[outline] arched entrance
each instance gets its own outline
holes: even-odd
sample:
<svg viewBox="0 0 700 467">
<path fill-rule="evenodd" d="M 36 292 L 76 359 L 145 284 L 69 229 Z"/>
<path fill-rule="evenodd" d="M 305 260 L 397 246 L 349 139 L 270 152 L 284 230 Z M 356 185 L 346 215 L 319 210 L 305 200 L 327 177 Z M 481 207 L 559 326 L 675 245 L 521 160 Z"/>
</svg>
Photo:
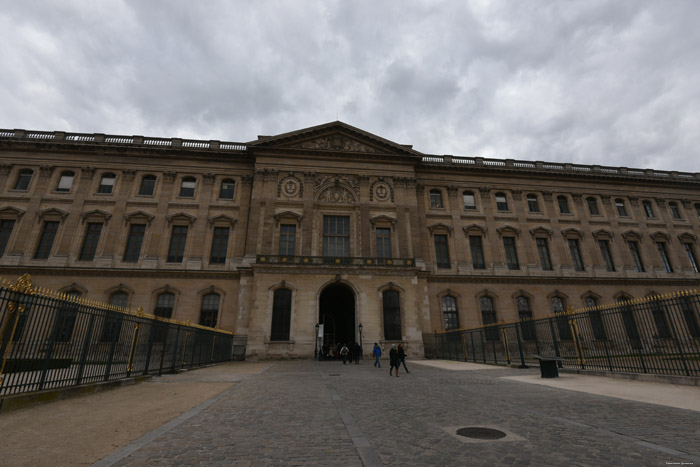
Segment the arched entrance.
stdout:
<svg viewBox="0 0 700 467">
<path fill-rule="evenodd" d="M 319 299 L 319 323 L 324 325 L 323 345 L 330 345 L 335 347 L 339 343 L 352 344 L 355 340 L 355 301 L 354 294 L 351 288 L 343 284 L 336 283 L 328 286 L 321 292 Z"/>
</svg>

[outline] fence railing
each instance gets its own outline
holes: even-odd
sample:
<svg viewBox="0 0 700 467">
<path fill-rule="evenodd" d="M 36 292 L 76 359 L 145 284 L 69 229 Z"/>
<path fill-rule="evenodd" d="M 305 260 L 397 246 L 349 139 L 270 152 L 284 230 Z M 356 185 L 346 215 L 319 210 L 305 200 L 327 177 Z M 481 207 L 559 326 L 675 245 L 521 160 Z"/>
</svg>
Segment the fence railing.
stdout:
<svg viewBox="0 0 700 467">
<path fill-rule="evenodd" d="M 137 312 L 69 295 L 33 287 L 29 275 L 24 275 L 14 285 L 3 281 L 0 286 L 0 396 L 18 393 L 122 379 L 138 375 L 157 374 L 219 362 L 231 360 L 233 334 L 224 331 L 144 314 L 141 307 Z"/>
<path fill-rule="evenodd" d="M 559 365 L 564 368 L 671 375 L 700 376 L 700 293 L 696 291 L 684 291 L 670 294 L 575 310 L 542 318 L 495 324 L 477 328 L 424 336 L 426 357 L 497 364 L 538 365 L 534 355 L 560 357 L 564 360 Z"/>
</svg>

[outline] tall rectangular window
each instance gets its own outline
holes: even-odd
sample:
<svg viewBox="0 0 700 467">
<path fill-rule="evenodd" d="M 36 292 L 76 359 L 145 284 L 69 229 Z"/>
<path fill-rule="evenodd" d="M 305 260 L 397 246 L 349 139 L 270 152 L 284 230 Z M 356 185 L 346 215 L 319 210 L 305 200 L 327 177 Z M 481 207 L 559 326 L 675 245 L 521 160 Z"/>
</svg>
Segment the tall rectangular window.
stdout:
<svg viewBox="0 0 700 467">
<path fill-rule="evenodd" d="M 503 240 L 506 258 L 506 263 L 509 270 L 519 270 L 519 264 L 515 242 L 515 238 L 511 237 L 503 237 Z"/>
<path fill-rule="evenodd" d="M 536 241 L 539 256 L 542 269 L 545 270 L 551 270 L 553 269 L 551 261 L 550 254 L 548 246 L 548 240 L 545 238 L 537 238 Z"/>
<path fill-rule="evenodd" d="M 131 224 L 127 240 L 126 248 L 123 260 L 126 262 L 137 262 L 139 258 L 146 226 L 142 224 Z"/>
<path fill-rule="evenodd" d="M 391 243 L 391 237 L 390 239 L 391 230 L 388 228 L 377 228 L 376 231 L 377 253 L 377 257 L 382 258 L 392 258 Z"/>
<path fill-rule="evenodd" d="M 48 258 L 60 223 L 56 221 L 45 221 L 43 228 L 34 258 L 37 259 L 46 259 Z"/>
<path fill-rule="evenodd" d="M 469 235 L 470 251 L 471 249 L 472 262 L 474 269 L 485 269 L 485 264 L 483 248 L 482 237 L 480 236 L 475 236 Z"/>
<path fill-rule="evenodd" d="M 349 226 L 350 218 L 347 216 L 324 216 L 323 243 L 323 256 L 340 257 L 346 257 L 350 256 L 350 241 Z"/>
<path fill-rule="evenodd" d="M 224 264 L 226 259 L 229 236 L 230 231 L 229 227 L 216 227 L 214 228 L 210 260 L 210 264 Z"/>
<path fill-rule="evenodd" d="M 698 264 L 697 259 L 694 252 L 693 245 L 690 243 L 684 243 L 684 248 L 688 257 L 689 261 L 694 272 L 698 273 L 700 270 Z M 0 257 L 2 254 L 2 247 L 0 243 Z"/>
<path fill-rule="evenodd" d="M 168 253 L 167 262 L 181 262 L 183 261 L 186 242 L 188 229 L 188 226 L 173 226 L 171 239 Z"/>
<path fill-rule="evenodd" d="M 664 267 L 665 271 L 670 273 L 674 271 L 673 270 L 667 250 L 665 242 L 656 242 L 657 249 L 661 260 Z"/>
<path fill-rule="evenodd" d="M 628 246 L 637 272 L 646 272 L 642 261 L 641 255 L 637 241 L 628 241 Z"/>
<path fill-rule="evenodd" d="M 15 224 L 15 220 L 2 220 L 0 223 L 0 257 L 4 256 L 4 253 L 9 242 L 10 237 Z"/>
<path fill-rule="evenodd" d="M 435 234 L 434 238 L 436 254 L 437 268 L 449 268 L 451 267 L 448 244 L 447 239 L 447 235 L 441 234 Z"/>
<path fill-rule="evenodd" d="M 102 223 L 88 223 L 88 225 L 85 236 L 81 251 L 79 256 L 79 260 L 85 260 L 90 261 L 94 259 L 95 254 L 103 225 Z"/>
<path fill-rule="evenodd" d="M 586 200 L 590 215 L 599 215 L 599 211 L 597 202 L 596 198 L 590 197 L 589 196 Z"/>
<path fill-rule="evenodd" d="M 607 271 L 615 271 L 615 267 L 611 253 L 608 240 L 599 240 L 598 242 L 603 260 L 605 264 Z"/>
<path fill-rule="evenodd" d="M 284 255 L 293 256 L 295 252 L 296 225 L 281 224 L 280 228 L 279 251 L 279 255 Z"/>
<path fill-rule="evenodd" d="M 577 239 L 568 239 L 568 243 L 572 259 L 572 263 L 576 271 L 585 271 L 580 251 L 579 242 Z"/>
</svg>

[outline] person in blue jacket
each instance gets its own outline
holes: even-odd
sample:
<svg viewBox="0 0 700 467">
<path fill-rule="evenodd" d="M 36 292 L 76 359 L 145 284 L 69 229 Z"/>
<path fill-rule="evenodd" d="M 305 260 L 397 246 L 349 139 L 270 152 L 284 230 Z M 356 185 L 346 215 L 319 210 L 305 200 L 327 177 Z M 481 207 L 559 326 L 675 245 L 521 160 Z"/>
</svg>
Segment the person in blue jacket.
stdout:
<svg viewBox="0 0 700 467">
<path fill-rule="evenodd" d="M 375 341 L 373 351 L 373 356 L 374 354 L 375 358 L 374 366 L 379 368 L 381 367 L 380 360 L 380 359 L 382 352 L 380 347 Z"/>
</svg>

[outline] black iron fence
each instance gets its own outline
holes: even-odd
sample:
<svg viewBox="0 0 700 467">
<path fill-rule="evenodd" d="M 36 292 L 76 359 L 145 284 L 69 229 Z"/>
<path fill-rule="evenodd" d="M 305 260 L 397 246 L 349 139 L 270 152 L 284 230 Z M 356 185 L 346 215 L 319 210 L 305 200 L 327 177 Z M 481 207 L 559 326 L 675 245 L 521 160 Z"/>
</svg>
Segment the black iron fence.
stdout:
<svg viewBox="0 0 700 467">
<path fill-rule="evenodd" d="M 537 356 L 561 357 L 564 361 L 558 365 L 564 368 L 672 375 L 700 376 L 700 293 L 696 291 L 685 291 L 577 310 L 570 309 L 565 313 L 542 318 L 509 323 L 500 323 L 472 329 L 460 330 L 424 336 L 426 357 L 497 364 L 537 365 Z"/>
<path fill-rule="evenodd" d="M 136 313 L 120 308 L 33 287 L 29 275 L 24 275 L 13 285 L 3 282 L 0 288 L 0 396 L 18 393 L 122 379 L 138 375 L 156 374 L 231 360 L 233 338 L 232 333 L 143 314 L 141 307 Z"/>
</svg>

